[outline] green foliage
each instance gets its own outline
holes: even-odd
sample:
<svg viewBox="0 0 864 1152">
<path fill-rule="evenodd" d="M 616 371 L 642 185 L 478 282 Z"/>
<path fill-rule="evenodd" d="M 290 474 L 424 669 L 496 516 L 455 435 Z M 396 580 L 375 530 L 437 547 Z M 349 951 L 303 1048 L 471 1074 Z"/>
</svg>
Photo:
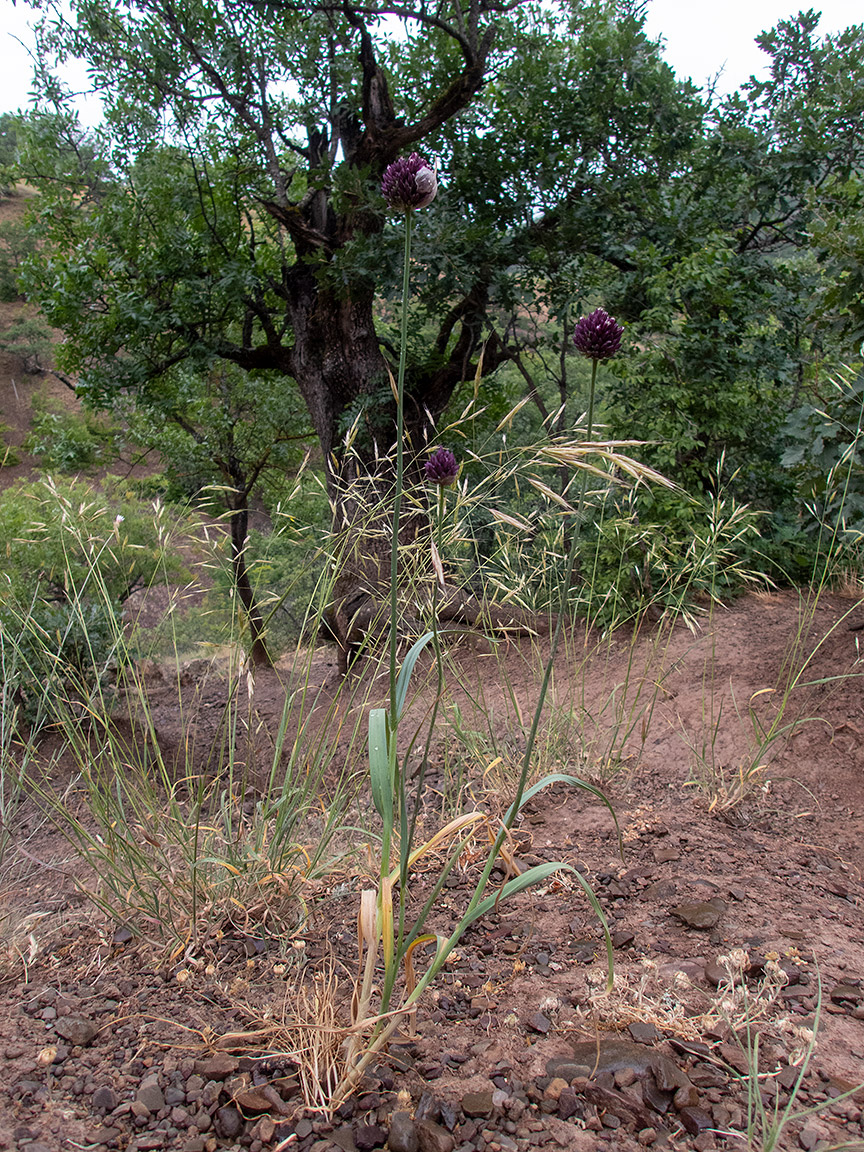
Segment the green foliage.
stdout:
<svg viewBox="0 0 864 1152">
<path fill-rule="evenodd" d="M 0 224 L 0 301 L 11 302 L 23 299 L 19 284 L 24 262 L 35 254 L 36 246 L 36 239 L 34 231 L 25 220 L 13 218 Z"/>
<path fill-rule="evenodd" d="M 36 375 L 45 371 L 53 355 L 53 348 L 50 329 L 38 314 L 28 310 L 18 315 L 0 333 L 0 349 L 20 359 L 25 373 Z"/>
<path fill-rule="evenodd" d="M 0 196 L 11 194 L 14 183 L 17 154 L 17 139 L 18 117 L 11 113 L 2 113 L 0 117 Z"/>
<path fill-rule="evenodd" d="M 861 457 L 862 427 L 864 420 L 864 375 L 859 368 L 849 368 L 830 377 L 818 388 L 814 388 L 813 400 L 793 411 L 789 418 L 786 431 L 790 442 L 782 461 L 795 479 L 799 498 L 807 513 L 802 525 L 810 535 L 819 535 L 826 530 L 860 537 L 864 531 L 864 462 Z"/>
<path fill-rule="evenodd" d="M 58 604 L 70 603 L 78 593 L 86 593 L 98 572 L 109 602 L 119 606 L 136 590 L 147 587 L 158 573 L 167 569 L 179 575 L 184 569 L 177 559 L 166 553 L 165 542 L 169 528 L 164 507 L 146 505 L 125 489 L 122 479 L 107 477 L 100 488 L 84 481 L 48 479 L 36 482 L 20 481 L 0 495 L 0 546 L 5 552 L 2 597 L 12 596 L 25 605 L 34 593 L 47 602 Z"/>
<path fill-rule="evenodd" d="M 16 448 L 6 443 L 6 438 L 11 429 L 9 425 L 0 422 L 0 468 L 8 466 L 16 466 L 20 461 L 20 456 Z"/>
<path fill-rule="evenodd" d="M 6 557 L 0 591 L 0 624 L 15 641 L 20 657 L 16 665 L 21 678 L 17 689 L 24 716 L 31 724 L 38 715 L 54 715 L 53 696 L 89 692 L 100 677 L 110 672 L 121 606 L 134 590 L 147 586 L 158 573 L 182 574 L 182 566 L 167 546 L 168 527 L 163 508 L 146 507 L 130 495 L 116 490 L 113 500 L 89 484 L 76 481 L 56 482 L 51 479 L 35 483 L 20 482 L 0 495 L 0 543 Z M 112 486 L 119 491 L 121 482 L 114 480 Z"/>
<path fill-rule="evenodd" d="M 26 450 L 39 458 L 42 467 L 47 470 L 69 473 L 86 472 L 109 465 L 118 456 L 123 436 L 121 429 L 106 419 L 87 410 L 75 411 L 51 398 L 45 398 L 37 394 L 33 402 L 34 413 L 31 422 L 31 431 L 25 442 Z"/>
</svg>

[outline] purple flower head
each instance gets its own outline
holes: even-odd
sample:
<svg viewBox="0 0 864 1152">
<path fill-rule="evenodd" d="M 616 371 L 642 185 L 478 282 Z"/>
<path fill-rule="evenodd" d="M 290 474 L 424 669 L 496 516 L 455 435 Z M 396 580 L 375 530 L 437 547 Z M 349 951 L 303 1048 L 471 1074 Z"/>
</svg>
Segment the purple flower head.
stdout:
<svg viewBox="0 0 864 1152">
<path fill-rule="evenodd" d="M 455 455 L 449 450 L 442 448 L 438 448 L 425 463 L 424 468 L 426 479 L 432 483 L 442 487 L 450 487 L 456 482 L 459 472 L 459 467 Z"/>
<path fill-rule="evenodd" d="M 390 207 L 398 211 L 404 211 L 426 207 L 434 200 L 437 193 L 437 179 L 434 169 L 426 160 L 416 153 L 412 153 L 406 158 L 399 158 L 388 166 L 384 173 L 381 186 L 382 194 Z"/>
<path fill-rule="evenodd" d="M 587 358 L 596 361 L 609 359 L 619 351 L 624 328 L 602 308 L 598 308 L 589 315 L 581 317 L 575 325 L 573 340 L 576 349 Z"/>
</svg>

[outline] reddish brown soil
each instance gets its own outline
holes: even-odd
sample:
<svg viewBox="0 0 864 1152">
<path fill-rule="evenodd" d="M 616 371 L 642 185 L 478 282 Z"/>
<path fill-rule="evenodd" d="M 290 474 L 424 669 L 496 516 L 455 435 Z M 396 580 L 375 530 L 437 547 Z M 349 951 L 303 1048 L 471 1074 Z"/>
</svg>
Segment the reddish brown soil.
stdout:
<svg viewBox="0 0 864 1152">
<path fill-rule="evenodd" d="M 818 1041 L 799 1090 L 799 1107 L 823 1106 L 818 1118 L 790 1123 L 777 1148 L 862 1145 L 860 1095 L 831 1101 L 864 1077 L 864 918 L 861 911 L 864 723 L 856 630 L 864 611 L 851 596 L 825 595 L 807 620 L 794 669 L 810 659 L 787 703 L 783 719 L 799 722 L 765 753 L 756 789 L 725 810 L 708 811 L 711 795 L 693 784 L 697 767 L 682 734 L 700 751 L 715 730 L 713 756 L 729 782 L 748 756 L 748 702 L 769 722 L 802 618 L 796 593 L 751 597 L 717 613 L 695 636 L 679 626 L 666 640 L 618 638 L 577 661 L 573 644 L 557 668 L 555 716 L 584 701 L 582 732 L 540 741 L 541 766 L 601 779 L 624 835 L 621 857 L 611 816 L 595 798 L 560 784 L 536 797 L 517 826 L 516 849 L 522 866 L 558 859 L 579 868 L 600 897 L 615 939 L 616 991 L 604 998 L 602 937 L 583 893 L 568 873 L 499 907 L 469 933 L 418 1012 L 416 1039 L 395 1048 L 354 1099 L 330 1120 L 302 1111 L 293 1066 L 277 1023 L 296 1009 L 297 986 L 334 963 L 343 1000 L 355 972 L 358 892 L 369 880 L 361 851 L 315 890 L 311 919 L 290 938 L 268 937 L 237 913 L 213 910 L 215 933 L 181 956 L 134 938 L 126 942 L 78 896 L 64 872 L 69 846 L 46 834 L 9 854 L 5 898 L 10 946 L 0 1008 L 0 1051 L 7 1058 L 0 1094 L 0 1136 L 9 1148 L 258 1148 L 345 1149 L 381 1146 L 397 1108 L 420 1111 L 390 1134 L 397 1150 L 405 1123 L 424 1149 L 634 1148 L 654 1143 L 677 1148 L 744 1148 L 747 1140 L 720 1133 L 746 1127 L 746 1095 L 729 1067 L 745 1067 L 719 1000 L 740 1027 L 743 1016 L 717 988 L 716 957 L 745 949 L 751 998 L 774 959 L 782 971 L 760 1027 L 762 1060 L 764 1090 L 785 1102 L 797 1074 L 788 1068 L 821 1005 Z M 498 747 L 517 749 L 514 696 L 527 717 L 537 684 L 528 648 L 515 644 L 496 657 L 454 652 L 455 667 L 496 718 Z M 443 800 L 499 807 L 513 787 L 513 774 L 498 766 L 485 776 L 482 752 L 461 759 L 471 785 L 456 794 L 451 776 L 458 758 L 452 741 L 431 757 L 422 829 L 427 835 L 441 823 Z M 225 681 L 196 664 L 182 676 L 184 701 L 202 756 L 227 696 Z M 452 930 L 479 871 L 482 841 L 461 860 L 432 915 L 434 931 Z M 630 702 L 640 690 L 644 718 L 611 764 L 608 760 L 609 697 L 615 684 L 621 699 L 629 668 Z M 166 747 L 179 740 L 177 682 L 150 669 L 153 716 Z M 257 676 L 252 700 L 264 732 L 277 726 L 288 671 Z M 596 1046 L 597 1074 L 551 1076 L 547 1064 L 584 1041 Z M 657 1113 L 658 1053 L 667 1055 L 681 1080 L 681 1093 Z M 333 652 L 322 648 L 312 664 L 312 684 L 332 679 Z M 685 918 L 710 900 L 719 914 L 709 927 L 691 927 Z M 83 1044 L 62 1037 L 63 1019 L 84 1020 Z M 464 694 L 453 688 L 466 727 L 481 727 Z M 363 797 L 352 823 L 372 823 Z M 415 900 L 432 880 L 428 870 L 416 880 Z M 262 1037 L 223 1039 L 263 1026 Z"/>
</svg>

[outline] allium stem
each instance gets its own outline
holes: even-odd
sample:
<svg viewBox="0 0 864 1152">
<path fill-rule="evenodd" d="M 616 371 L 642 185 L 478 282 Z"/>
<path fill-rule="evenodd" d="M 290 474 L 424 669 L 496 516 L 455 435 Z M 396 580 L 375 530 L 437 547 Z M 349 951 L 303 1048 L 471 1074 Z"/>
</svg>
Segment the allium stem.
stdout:
<svg viewBox="0 0 864 1152">
<path fill-rule="evenodd" d="M 559 611 L 541 686 L 524 755 L 516 794 L 495 840 L 467 911 L 466 916 L 480 903 L 500 850 L 518 814 L 529 776 L 534 747 L 544 706 L 567 611 L 570 585 L 575 565 L 587 488 L 587 471 L 583 469 L 568 559 L 561 587 Z M 592 360 L 592 368 L 587 415 L 586 442 L 590 442 L 593 435 L 594 403 L 598 360 Z"/>
<path fill-rule="evenodd" d="M 405 211 L 405 235 L 400 334 L 400 353 L 397 382 L 396 483 L 393 510 L 393 524 L 391 546 L 390 607 L 390 642 L 389 665 L 390 691 L 390 731 L 395 735 L 398 721 L 396 696 L 398 640 L 397 629 L 398 607 L 398 575 L 399 535 L 404 475 L 404 386 L 407 355 L 408 305 L 410 286 L 410 259 L 413 212 L 410 208 Z"/>
</svg>

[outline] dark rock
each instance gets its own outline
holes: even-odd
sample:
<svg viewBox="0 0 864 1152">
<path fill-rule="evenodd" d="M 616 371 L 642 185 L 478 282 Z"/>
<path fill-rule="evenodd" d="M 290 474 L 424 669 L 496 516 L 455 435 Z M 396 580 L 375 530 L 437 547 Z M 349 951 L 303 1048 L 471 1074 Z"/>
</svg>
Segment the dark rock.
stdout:
<svg viewBox="0 0 864 1152">
<path fill-rule="evenodd" d="M 659 1090 L 652 1075 L 646 1075 L 642 1082 L 642 1096 L 646 1105 L 658 1113 L 665 1114 L 672 1104 L 673 1092 Z"/>
<path fill-rule="evenodd" d="M 643 1045 L 616 1039 L 609 1040 L 601 1039 L 599 1045 L 593 1041 L 581 1042 L 573 1046 L 574 1062 L 586 1066 L 598 1076 L 605 1071 L 613 1074 L 620 1069 L 630 1067 L 639 1075 L 646 1074 L 651 1067 L 652 1051 Z"/>
<path fill-rule="evenodd" d="M 716 987 L 722 984 L 729 982 L 729 972 L 715 961 L 711 961 L 705 967 L 704 971 L 705 979 L 711 984 Z"/>
<path fill-rule="evenodd" d="M 102 1086 L 93 1093 L 91 1100 L 93 1108 L 98 1111 L 108 1112 L 117 1107 L 118 1102 L 116 1094 L 110 1086 Z"/>
<path fill-rule="evenodd" d="M 238 1109 L 232 1105 L 227 1105 L 217 1109 L 214 1119 L 214 1126 L 218 1135 L 225 1139 L 232 1140 L 236 1139 L 243 1131 L 244 1123 L 242 1115 Z"/>
<path fill-rule="evenodd" d="M 458 1120 L 458 1116 L 454 1107 L 445 1101 L 442 1101 L 440 1111 L 440 1122 L 449 1132 L 453 1132 L 456 1126 Z"/>
<path fill-rule="evenodd" d="M 353 1137 L 356 1148 L 362 1152 L 375 1148 L 383 1147 L 387 1140 L 387 1132 L 380 1126 L 376 1124 L 368 1124 L 360 1123 L 353 1128 Z"/>
<path fill-rule="evenodd" d="M 637 1043 L 642 1044 L 651 1044 L 658 1040 L 659 1034 L 655 1026 L 649 1022 L 643 1022 L 640 1021 L 631 1023 L 628 1027 L 628 1030 L 632 1039 Z"/>
<path fill-rule="evenodd" d="M 304 1139 L 312 1134 L 313 1130 L 313 1126 L 312 1121 L 308 1118 L 304 1117 L 297 1121 L 294 1127 L 294 1132 L 299 1140 Z"/>
<path fill-rule="evenodd" d="M 436 1122 L 440 1119 L 441 1113 L 441 1101 L 432 1092 L 424 1091 L 421 1095 L 414 1112 L 415 1121 L 426 1119 Z"/>
<path fill-rule="evenodd" d="M 713 1126 L 713 1119 L 707 1112 L 696 1106 L 682 1108 L 678 1114 L 679 1120 L 686 1131 L 691 1135 L 697 1135 L 701 1132 Z"/>
<path fill-rule="evenodd" d="M 73 1045 L 87 1046 L 96 1038 L 98 1027 L 91 1021 L 83 1017 L 70 1015 L 58 1018 L 54 1025 L 56 1033 Z"/>
<path fill-rule="evenodd" d="M 421 1119 L 416 1122 L 416 1128 L 419 1144 L 420 1152 L 453 1152 L 456 1143 L 454 1137 L 443 1127 L 430 1119 Z"/>
<path fill-rule="evenodd" d="M 239 1066 L 238 1058 L 225 1054 L 220 1054 L 200 1060 L 195 1060 L 193 1071 L 207 1080 L 224 1080 L 227 1076 L 236 1072 Z"/>
<path fill-rule="evenodd" d="M 651 1070 L 658 1088 L 664 1092 L 674 1092 L 683 1087 L 691 1087 L 690 1081 L 684 1072 L 670 1059 L 659 1052 L 653 1052 L 651 1062 Z"/>
<path fill-rule="evenodd" d="M 563 1120 L 567 1120 L 575 1116 L 583 1116 L 583 1105 L 579 1093 L 573 1088 L 569 1086 L 561 1090 L 558 1100 L 558 1116 Z"/>
<path fill-rule="evenodd" d="M 142 1080 L 135 1097 L 136 1101 L 143 1106 L 151 1113 L 157 1113 L 166 1105 L 163 1093 L 159 1085 L 157 1076 L 152 1075 Z"/>
<path fill-rule="evenodd" d="M 418 1152 L 419 1144 L 419 1139 L 414 1120 L 408 1111 L 397 1111 L 391 1115 L 387 1145 L 391 1152 Z"/>
<path fill-rule="evenodd" d="M 462 1097 L 461 1104 L 464 1114 L 471 1118 L 487 1118 L 492 1114 L 494 1107 L 492 1091 L 468 1092 Z"/>
<path fill-rule="evenodd" d="M 545 1035 L 550 1031 L 551 1023 L 547 1017 L 538 1011 L 532 1014 L 526 1021 L 526 1027 L 530 1030 L 540 1034 Z"/>
<path fill-rule="evenodd" d="M 547 1075 L 551 1078 L 559 1077 L 569 1084 L 578 1077 L 589 1077 L 593 1065 L 593 1061 L 590 1067 L 586 1064 L 578 1063 L 573 1058 L 563 1057 L 552 1057 L 547 1062 L 545 1068 Z"/>
<path fill-rule="evenodd" d="M 725 902 L 718 898 L 713 898 L 709 901 L 692 903 L 683 903 L 671 909 L 670 912 L 690 927 L 698 929 L 709 929 L 716 926 L 725 910 Z"/>
<path fill-rule="evenodd" d="M 837 984 L 831 990 L 829 994 L 830 998 L 833 1003 L 841 1004 L 849 1002 L 854 1003 L 858 1003 L 864 1001 L 864 989 L 848 984 Z"/>
<path fill-rule="evenodd" d="M 635 933 L 625 930 L 621 930 L 612 934 L 612 941 L 614 949 L 623 949 L 633 944 L 635 940 Z"/>
</svg>

